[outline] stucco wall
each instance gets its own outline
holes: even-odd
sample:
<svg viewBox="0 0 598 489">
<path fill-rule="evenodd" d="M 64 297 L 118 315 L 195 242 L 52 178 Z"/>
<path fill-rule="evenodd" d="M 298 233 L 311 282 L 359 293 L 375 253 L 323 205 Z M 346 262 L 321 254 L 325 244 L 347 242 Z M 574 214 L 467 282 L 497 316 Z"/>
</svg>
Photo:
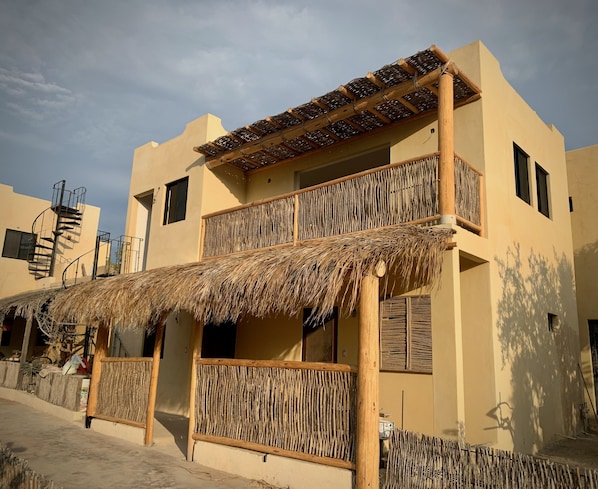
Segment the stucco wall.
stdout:
<svg viewBox="0 0 598 489">
<path fill-rule="evenodd" d="M 100 214 L 100 208 L 86 204 L 80 228 L 76 230 L 66 232 L 60 240 L 58 249 L 54 276 L 38 280 L 28 271 L 28 264 L 26 260 L 0 257 L 0 297 L 6 297 L 27 291 L 56 286 L 61 284 L 63 270 L 70 262 L 86 252 L 94 249 Z M 2 249 L 7 229 L 28 233 L 32 233 L 32 225 L 37 216 L 51 206 L 51 201 L 16 193 L 11 186 L 0 184 L 0 206 L 3 210 L 0 216 L 0 249 Z M 85 265 L 86 275 L 91 276 L 93 261 L 93 252 L 82 259 L 81 263 Z M 51 195 L 52 190 L 50 185 L 47 192 Z"/>
<path fill-rule="evenodd" d="M 582 361 L 581 365 L 587 388 L 586 401 L 590 410 L 592 405 L 596 407 L 596 400 L 588 327 L 588 320 L 598 320 L 598 295 L 597 288 L 598 266 L 598 198 L 598 145 L 591 146 L 567 152 L 566 156 L 567 160 L 569 191 L 572 201 L 571 219 L 575 258 L 575 270 L 580 342 Z"/>
</svg>

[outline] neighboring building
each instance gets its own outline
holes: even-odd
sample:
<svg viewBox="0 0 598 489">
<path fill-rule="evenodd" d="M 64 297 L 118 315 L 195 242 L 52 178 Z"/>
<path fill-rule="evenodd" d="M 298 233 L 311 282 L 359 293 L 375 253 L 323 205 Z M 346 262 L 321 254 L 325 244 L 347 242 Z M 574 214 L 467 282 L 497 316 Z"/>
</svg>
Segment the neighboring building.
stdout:
<svg viewBox="0 0 598 489">
<path fill-rule="evenodd" d="M 598 201 L 598 145 L 566 152 L 567 163 L 572 230 L 575 258 L 575 268 L 577 303 L 582 361 L 581 366 L 584 378 L 588 407 L 591 418 L 596 412 L 598 393 Z"/>
<path fill-rule="evenodd" d="M 0 219 L 0 238 L 2 242 L 2 254 L 0 258 L 0 299 L 30 291 L 59 287 L 63 285 L 63 272 L 67 269 L 64 279 L 70 282 L 77 274 L 79 280 L 91 277 L 100 212 L 99 208 L 85 204 L 85 188 L 80 188 L 70 191 L 61 180 L 54 187 L 54 197 L 52 201 L 15 193 L 11 186 L 0 184 L 0 206 L 3 210 Z M 11 356 L 14 350 L 22 350 L 25 331 L 25 322 L 23 318 L 7 319 L 10 324 L 3 324 L 0 351 L 4 356 Z M 45 346 L 44 339 L 38 329 L 33 327 L 27 356 L 41 353 Z M 80 257 L 73 267 L 66 268 Z"/>
<path fill-rule="evenodd" d="M 88 412 L 95 426 L 119 422 L 145 430 L 145 443 L 151 443 L 154 409 L 190 417 L 188 459 L 291 487 L 351 487 L 351 469 L 355 469 L 358 489 L 378 484 L 378 415 L 404 429 L 532 454 L 557 437 L 580 432 L 580 408 L 585 396 L 578 370 L 580 351 L 574 270 L 574 255 L 564 139 L 557 129 L 543 122 L 503 77 L 498 62 L 481 42 L 476 42 L 446 54 L 433 47 L 350 82 L 303 105 L 227 133 L 217 118 L 208 114 L 189 124 L 181 135 L 163 144 L 150 143 L 135 150 L 125 234 L 144 240 L 139 273 L 76 286 L 57 295 L 50 311 L 58 318 L 76 317 L 99 326 Z M 307 468 L 292 466 L 291 459 L 318 463 Z M 420 287 L 438 275 L 434 289 Z M 339 473 L 319 472 L 329 464 Z M 371 257 L 385 257 L 386 267 Z"/>
</svg>

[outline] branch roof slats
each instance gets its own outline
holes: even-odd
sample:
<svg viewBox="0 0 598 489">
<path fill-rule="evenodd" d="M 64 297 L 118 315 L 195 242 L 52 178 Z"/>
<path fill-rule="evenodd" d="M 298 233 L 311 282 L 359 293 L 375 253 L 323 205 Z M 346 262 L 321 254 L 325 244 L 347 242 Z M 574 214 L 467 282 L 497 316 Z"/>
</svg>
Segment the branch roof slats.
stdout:
<svg viewBox="0 0 598 489">
<path fill-rule="evenodd" d="M 361 277 L 372 272 L 380 260 L 386 262 L 389 272 L 385 279 L 396 276 L 398 283 L 386 283 L 387 287 L 425 286 L 436 283 L 439 276 L 443 253 L 453 233 L 450 229 L 402 225 L 393 227 L 305 242 L 296 246 L 266 249 L 231 255 L 189 264 L 165 267 L 88 282 L 55 292 L 48 313 L 57 321 L 75 323 L 117 325 L 121 328 L 147 329 L 153 327 L 162 314 L 186 310 L 198 320 L 209 322 L 233 321 L 244 315 L 262 317 L 273 314 L 293 316 L 300 313 L 304 307 L 317 307 L 322 315 L 329 313 L 335 305 L 348 312 L 357 306 Z M 24 298 L 8 298 L 1 302 L 4 308 L 24 303 Z M 25 307 L 30 309 L 40 304 L 41 296 Z"/>
<path fill-rule="evenodd" d="M 291 159 L 321 148 L 335 144 L 420 114 L 436 110 L 438 106 L 438 77 L 443 67 L 449 68 L 453 76 L 455 106 L 471 102 L 479 96 L 481 90 L 455 67 L 445 54 L 433 46 L 405 59 L 392 63 L 299 106 L 255 122 L 193 149 L 205 156 L 209 167 L 214 167 L 223 164 L 235 166 L 246 172 Z M 307 140 L 305 145 L 300 140 Z"/>
</svg>

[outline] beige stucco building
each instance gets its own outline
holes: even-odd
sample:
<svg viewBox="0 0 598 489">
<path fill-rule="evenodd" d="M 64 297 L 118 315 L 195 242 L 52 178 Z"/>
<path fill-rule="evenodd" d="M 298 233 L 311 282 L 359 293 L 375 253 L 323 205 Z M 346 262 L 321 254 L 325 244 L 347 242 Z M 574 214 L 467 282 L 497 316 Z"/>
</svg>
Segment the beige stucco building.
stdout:
<svg viewBox="0 0 598 489">
<path fill-rule="evenodd" d="M 84 189 L 71 190 L 62 188 L 62 182 L 57 183 L 54 190 L 54 198 L 59 199 L 62 190 L 63 216 L 57 228 L 57 201 L 43 199 L 16 193 L 11 186 L 0 184 L 0 204 L 3 210 L 0 220 L 0 238 L 2 242 L 2 255 L 0 259 L 0 299 L 31 291 L 61 287 L 64 279 L 68 285 L 77 277 L 79 281 L 91 277 L 100 211 L 98 207 L 85 204 Z M 4 332 L 0 352 L 5 356 L 11 356 L 14 350 L 23 350 L 23 338 L 25 330 L 25 321 L 21 318 L 17 318 L 9 325 L 4 325 Z M 40 333 L 33 328 L 27 355 L 41 354 L 45 347 L 44 340 Z M 53 248 L 55 256 L 50 274 L 50 265 Z M 83 257 L 73 265 L 69 267 L 79 256 Z"/>
<path fill-rule="evenodd" d="M 574 171 L 575 151 L 566 155 L 563 137 L 554 126 L 545 124 L 505 80 L 497 60 L 480 41 L 445 54 L 435 46 L 384 67 L 290 110 L 227 133 L 219 118 L 208 114 L 188 124 L 180 136 L 163 143 L 149 143 L 135 150 L 125 234 L 143 241 L 141 257 L 128 275 L 74 288 L 56 296 L 50 313 L 96 322 L 99 329 L 88 411 L 93 426 L 117 423 L 144 432 L 144 443 L 151 443 L 155 410 L 189 417 L 188 459 L 288 487 L 350 487 L 353 469 L 358 489 L 378 484 L 380 420 L 407 430 L 532 454 L 557 437 L 574 435 L 582 429 L 581 406 L 586 399 L 580 373 L 580 330 L 591 316 L 591 297 L 579 293 L 592 284 L 575 280 L 574 268 L 587 239 L 572 226 L 569 181 L 586 184 Z M 586 384 L 591 381 L 587 328 L 581 339 Z M 582 153 L 580 167 L 595 154 Z M 576 292 L 586 301 L 577 307 Z"/>
<path fill-rule="evenodd" d="M 442 436 L 458 436 L 460 431 L 467 441 L 533 453 L 559 435 L 571 435 L 580 429 L 580 404 L 584 398 L 577 366 L 579 359 L 578 315 L 575 295 L 574 260 L 564 139 L 557 129 L 541 120 L 503 77 L 499 63 L 482 43 L 476 42 L 449 53 L 449 57 L 482 93 L 476 100 L 454 109 L 454 152 L 480 174 L 481 201 L 479 226 L 448 220 L 446 224 L 454 229 L 454 245 L 445 252 L 441 285 L 431 293 L 431 372 L 385 371 L 380 372 L 380 411 L 399 427 Z M 126 233 L 146 238 L 145 267 L 150 268 L 196 261 L 202 255 L 202 216 L 245 204 L 256 203 L 371 168 L 415 159 L 438 152 L 441 128 L 435 111 L 343 141 L 338 138 L 331 145 L 256 168 L 225 164 L 190 150 L 227 134 L 219 119 L 209 114 L 187 125 L 182 135 L 162 144 L 150 143 L 137 149 L 133 162 Z M 234 333 L 233 356 L 241 359 L 302 361 L 304 353 L 303 317 L 275 317 L 240 319 Z M 158 386 L 157 409 L 187 415 L 193 318 L 183 313 L 168 319 Z M 355 314 L 337 317 L 334 359 L 339 363 L 357 365 L 358 323 Z M 184 191 L 185 212 L 172 219 L 169 208 Z M 393 291 L 412 295 L 429 294 L 426 290 Z M 141 352 L 142 340 L 134 348 Z"/>
<path fill-rule="evenodd" d="M 595 415 L 598 381 L 598 257 L 597 249 L 598 243 L 598 192 L 596 186 L 598 179 L 598 146 L 595 145 L 567 152 L 567 163 L 574 256 L 581 353 L 581 367 L 585 381 L 584 388 L 590 416 Z"/>
</svg>

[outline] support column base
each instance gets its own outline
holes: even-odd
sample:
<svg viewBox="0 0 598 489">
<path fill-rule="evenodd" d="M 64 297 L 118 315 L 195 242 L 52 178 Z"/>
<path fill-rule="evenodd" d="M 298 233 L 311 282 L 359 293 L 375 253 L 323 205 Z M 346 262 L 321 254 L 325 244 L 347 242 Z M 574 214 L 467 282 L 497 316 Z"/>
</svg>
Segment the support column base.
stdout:
<svg viewBox="0 0 598 489">
<path fill-rule="evenodd" d="M 448 215 L 442 215 L 440 218 L 440 223 L 443 224 L 447 224 L 456 225 L 457 223 L 456 215 L 450 214 L 446 214 Z"/>
</svg>

